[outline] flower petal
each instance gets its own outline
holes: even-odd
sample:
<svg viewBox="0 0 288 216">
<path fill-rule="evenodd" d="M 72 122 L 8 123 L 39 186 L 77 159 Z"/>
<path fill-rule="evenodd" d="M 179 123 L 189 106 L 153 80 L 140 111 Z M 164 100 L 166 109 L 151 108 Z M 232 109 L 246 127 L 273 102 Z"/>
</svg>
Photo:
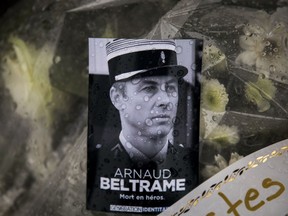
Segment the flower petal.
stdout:
<svg viewBox="0 0 288 216">
<path fill-rule="evenodd" d="M 222 148 L 230 145 L 234 145 L 238 143 L 240 139 L 237 127 L 230 127 L 226 125 L 218 125 L 206 138 L 207 143 L 210 144 L 218 146 L 220 148 Z"/>
<path fill-rule="evenodd" d="M 256 52 L 252 51 L 245 51 L 239 55 L 236 59 L 236 64 L 238 64 L 250 66 L 254 66 L 256 64 L 257 54 Z"/>
<path fill-rule="evenodd" d="M 258 88 L 258 89 L 264 98 L 268 100 L 272 100 L 275 96 L 276 92 L 276 88 L 271 80 L 259 77 L 256 83 L 255 83 Z"/>
<path fill-rule="evenodd" d="M 236 152 L 232 152 L 230 157 L 229 164 L 230 165 L 239 160 L 244 157 L 240 155 Z"/>
<path fill-rule="evenodd" d="M 227 167 L 228 166 L 227 162 L 223 156 L 219 154 L 214 157 L 216 162 L 216 163 L 220 169 L 221 170 Z"/>
<path fill-rule="evenodd" d="M 245 88 L 245 95 L 248 101 L 249 101 L 255 104 L 256 105 L 259 112 L 264 112 L 270 109 L 270 104 L 262 95 L 259 89 L 255 83 L 249 82 L 247 82 Z"/>
<path fill-rule="evenodd" d="M 203 108 L 216 112 L 224 112 L 227 104 L 229 100 L 228 98 L 228 94 L 226 93 L 226 89 L 222 83 L 221 85 L 219 81 L 215 79 L 210 79 L 212 80 L 203 80 L 201 98 L 201 104 Z"/>
<path fill-rule="evenodd" d="M 247 36 L 243 35 L 241 36 L 240 36 L 239 40 L 239 44 L 242 49 L 251 51 L 255 51 L 256 47 L 258 41 L 256 40 L 259 39 L 253 36 Z"/>
</svg>

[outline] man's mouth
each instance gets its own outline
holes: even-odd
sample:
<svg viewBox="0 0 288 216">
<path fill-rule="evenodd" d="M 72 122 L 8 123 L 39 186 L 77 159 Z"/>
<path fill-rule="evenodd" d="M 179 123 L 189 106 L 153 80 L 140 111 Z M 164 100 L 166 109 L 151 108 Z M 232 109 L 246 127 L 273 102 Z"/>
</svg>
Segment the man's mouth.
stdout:
<svg viewBox="0 0 288 216">
<path fill-rule="evenodd" d="M 166 114 L 160 114 L 151 118 L 153 121 L 153 119 L 158 120 L 169 120 L 170 118 L 170 116 Z"/>
</svg>

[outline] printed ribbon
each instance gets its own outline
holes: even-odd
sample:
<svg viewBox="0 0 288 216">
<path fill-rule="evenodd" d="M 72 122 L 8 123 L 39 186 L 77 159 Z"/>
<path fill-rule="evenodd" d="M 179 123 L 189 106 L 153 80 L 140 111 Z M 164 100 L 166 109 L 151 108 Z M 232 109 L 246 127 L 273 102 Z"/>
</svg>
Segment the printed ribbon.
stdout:
<svg viewBox="0 0 288 216">
<path fill-rule="evenodd" d="M 263 216 L 280 215 L 288 215 L 288 207 L 287 203 L 288 197 L 288 139 L 262 149 L 249 155 L 234 163 L 230 166 L 221 171 L 200 185 L 165 211 L 160 214 L 160 216 L 189 216 L 193 215 L 200 216 L 219 216 L 223 215 L 240 216 L 259 215 Z"/>
</svg>

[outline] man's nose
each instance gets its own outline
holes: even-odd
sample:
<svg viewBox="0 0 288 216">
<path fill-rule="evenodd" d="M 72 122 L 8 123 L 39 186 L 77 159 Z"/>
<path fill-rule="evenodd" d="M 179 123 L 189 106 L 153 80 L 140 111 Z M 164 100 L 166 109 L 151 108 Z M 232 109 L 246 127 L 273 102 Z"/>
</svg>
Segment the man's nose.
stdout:
<svg viewBox="0 0 288 216">
<path fill-rule="evenodd" d="M 166 107 L 171 103 L 170 98 L 167 92 L 163 90 L 160 90 L 157 95 L 157 101 L 156 103 L 158 107 Z"/>
</svg>

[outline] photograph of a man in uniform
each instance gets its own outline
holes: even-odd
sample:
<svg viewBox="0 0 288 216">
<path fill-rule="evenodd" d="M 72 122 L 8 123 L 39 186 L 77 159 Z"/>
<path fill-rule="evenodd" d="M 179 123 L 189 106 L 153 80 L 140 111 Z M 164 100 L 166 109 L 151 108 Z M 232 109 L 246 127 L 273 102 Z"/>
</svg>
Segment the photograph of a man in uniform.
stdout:
<svg viewBox="0 0 288 216">
<path fill-rule="evenodd" d="M 93 74 L 89 77 L 89 102 L 88 144 L 87 202 L 87 209 L 110 211 L 112 205 L 154 207 L 166 208 L 192 190 L 198 183 L 198 142 L 192 143 L 193 130 L 191 117 L 194 111 L 193 104 L 192 84 L 184 80 L 185 76 L 193 77 L 193 72 L 189 72 L 187 67 L 178 64 L 175 40 L 118 39 L 108 41 L 105 51 L 109 74 L 109 82 L 107 75 Z M 148 198 L 137 202 L 132 199 L 122 199 L 124 193 L 130 197 L 138 195 L 146 197 L 151 195 L 160 197 L 152 202 Z M 193 50 L 190 42 L 191 53 Z M 189 45 L 188 41 L 184 42 Z"/>
<path fill-rule="evenodd" d="M 110 90 L 110 98 L 112 103 L 119 112 L 122 130 L 119 136 L 120 143 L 131 159 L 133 161 L 145 163 L 145 162 L 154 161 L 160 163 L 164 161 L 167 154 L 168 146 L 172 145 L 169 140 L 169 133 L 171 138 L 171 132 L 176 117 L 178 101 L 178 80 L 187 74 L 187 69 L 183 66 L 177 65 L 177 61 L 175 49 L 175 44 L 173 41 L 141 40 L 117 40 L 107 44 L 108 54 L 109 73 L 115 81 Z M 117 74 L 112 70 L 119 70 Z"/>
</svg>

